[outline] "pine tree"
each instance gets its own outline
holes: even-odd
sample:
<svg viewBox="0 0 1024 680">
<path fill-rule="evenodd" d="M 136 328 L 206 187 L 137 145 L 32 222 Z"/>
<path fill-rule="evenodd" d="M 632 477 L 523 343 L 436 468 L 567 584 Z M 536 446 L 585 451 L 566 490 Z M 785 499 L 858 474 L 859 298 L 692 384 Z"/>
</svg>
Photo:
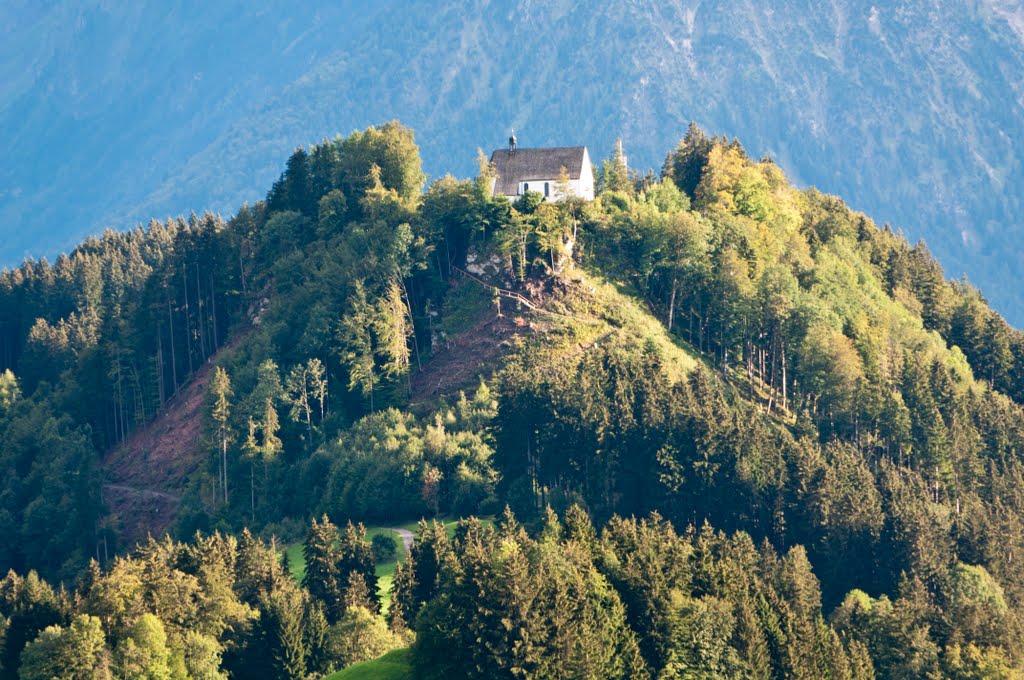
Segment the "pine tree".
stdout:
<svg viewBox="0 0 1024 680">
<path fill-rule="evenodd" d="M 593 556 L 597 546 L 597 534 L 589 516 L 578 504 L 574 504 L 566 510 L 564 519 L 565 525 L 565 535 L 568 540 L 576 541 Z"/>
<path fill-rule="evenodd" d="M 211 377 L 209 391 L 212 402 L 211 411 L 211 416 L 215 424 L 215 433 L 220 451 L 220 479 L 223 502 L 226 506 L 229 502 L 227 471 L 227 450 L 233 434 L 230 424 L 231 411 L 232 405 L 229 400 L 233 397 L 230 380 L 226 370 L 217 365 Z"/>
<path fill-rule="evenodd" d="M 451 553 L 451 545 L 443 525 L 435 520 L 428 523 L 424 520 L 420 520 L 417 538 L 411 547 L 409 563 L 411 570 L 410 580 L 412 584 L 411 609 L 417 610 L 434 596 L 444 566 Z"/>
<path fill-rule="evenodd" d="M 358 571 L 352 571 L 348 574 L 342 600 L 345 610 L 355 607 L 360 607 L 369 611 L 373 610 L 375 606 L 374 602 L 367 587 L 366 581 Z"/>
<path fill-rule="evenodd" d="M 280 428 L 280 422 L 277 410 L 273 399 L 267 398 L 264 402 L 262 415 L 259 426 L 262 437 L 261 453 L 264 463 L 274 459 L 282 450 L 284 444 L 278 435 Z"/>
<path fill-rule="evenodd" d="M 635 193 L 635 183 L 630 174 L 622 144 L 622 139 L 616 139 L 614 147 L 612 157 L 602 163 L 600 174 L 600 192 L 608 191 L 623 192 L 631 195 Z"/>
<path fill-rule="evenodd" d="M 257 425 L 255 420 L 249 416 L 248 425 L 247 436 L 241 448 L 243 458 L 249 461 L 250 467 L 250 490 L 251 512 L 251 520 L 255 523 L 255 468 L 257 460 L 260 456 L 261 450 L 256 437 L 257 431 Z"/>
<path fill-rule="evenodd" d="M 401 634 L 407 631 L 413 626 L 418 609 L 414 600 L 415 586 L 412 559 L 410 555 L 405 562 L 396 563 L 392 586 L 391 601 L 387 614 L 387 618 L 390 630 L 394 633 Z"/>
<path fill-rule="evenodd" d="M 348 579 L 348 575 L 355 573 L 362 577 L 370 604 L 369 610 L 374 613 L 379 613 L 381 608 L 376 571 L 375 559 L 371 545 L 366 539 L 366 530 L 362 523 L 354 526 L 350 520 L 341 533 L 337 553 L 336 569 L 340 579 L 344 584 Z"/>
<path fill-rule="evenodd" d="M 369 397 L 370 410 L 374 411 L 374 389 L 376 381 L 376 364 L 372 332 L 374 315 L 372 307 L 367 299 L 365 290 L 361 283 L 357 282 L 353 293 L 348 302 L 349 309 L 343 318 L 339 330 L 339 339 L 343 346 L 342 363 L 349 371 L 349 390 L 359 389 L 363 395 Z"/>
<path fill-rule="evenodd" d="M 754 608 L 748 600 L 744 599 L 738 608 L 737 617 L 737 627 L 738 647 L 741 657 L 750 670 L 750 678 L 758 680 L 767 680 L 772 678 L 772 670 L 771 659 L 767 642 Z"/>
<path fill-rule="evenodd" d="M 289 416 L 292 421 L 305 424 L 307 431 L 306 447 L 310 446 L 312 442 L 312 399 L 310 381 L 307 366 L 300 364 L 292 367 L 285 380 L 286 399 L 290 407 Z"/>
<path fill-rule="evenodd" d="M 285 171 L 272 188 L 268 196 L 267 204 L 269 212 L 279 212 L 289 210 L 300 212 L 308 216 L 317 217 L 317 206 L 320 196 L 314 196 L 312 191 L 309 164 L 309 155 L 303 147 L 299 146 L 288 159 Z"/>
<path fill-rule="evenodd" d="M 337 547 L 338 533 L 336 528 L 325 514 L 319 522 L 313 517 L 303 548 L 303 552 L 306 568 L 302 584 L 307 590 L 312 598 L 322 604 L 326 616 L 329 622 L 333 623 L 339 620 L 344 611 L 342 578 L 348 578 L 339 573 L 340 554 Z"/>
<path fill-rule="evenodd" d="M 275 677 L 285 680 L 306 680 L 306 660 L 308 652 L 305 636 L 304 614 L 305 608 L 303 593 L 292 583 L 285 581 L 262 601 L 260 611 L 260 625 L 263 631 L 263 642 L 271 652 L 274 660 Z"/>
<path fill-rule="evenodd" d="M 310 673 L 316 673 L 327 674 L 332 670 L 330 657 L 329 642 L 329 626 L 323 605 L 314 600 L 307 604 L 305 623 L 305 645 L 308 652 L 306 665 Z"/>
<path fill-rule="evenodd" d="M 990 311 L 986 320 L 984 330 L 984 339 L 981 349 L 980 362 L 983 376 L 991 386 L 1005 391 L 1009 384 L 1009 379 L 1014 359 L 1010 346 L 1010 329 L 1004 320 L 997 314 Z"/>
<path fill-rule="evenodd" d="M 20 397 L 20 390 L 17 379 L 10 369 L 5 369 L 0 375 L 0 418 L 9 412 Z"/>
<path fill-rule="evenodd" d="M 309 382 L 311 398 L 316 400 L 319 410 L 319 415 L 318 422 L 323 426 L 323 421 L 327 414 L 328 386 L 328 381 L 324 364 L 319 359 L 314 357 L 308 360 L 306 370 Z"/>
<path fill-rule="evenodd" d="M 695 196 L 697 187 L 701 180 L 704 168 L 707 163 L 709 154 L 714 144 L 714 140 L 708 138 L 702 130 L 695 123 L 691 122 L 685 135 L 674 152 L 668 157 L 662 170 L 662 176 L 673 179 L 679 188 L 687 194 L 692 200 Z"/>
<path fill-rule="evenodd" d="M 400 378 L 404 376 L 409 380 L 411 354 L 409 344 L 414 332 L 411 315 L 404 300 L 401 288 L 396 280 L 392 279 L 389 283 L 383 296 L 378 303 L 373 325 L 380 353 L 384 359 L 382 370 L 385 375 L 392 378 Z M 408 385 L 411 394 L 411 381 Z"/>
</svg>

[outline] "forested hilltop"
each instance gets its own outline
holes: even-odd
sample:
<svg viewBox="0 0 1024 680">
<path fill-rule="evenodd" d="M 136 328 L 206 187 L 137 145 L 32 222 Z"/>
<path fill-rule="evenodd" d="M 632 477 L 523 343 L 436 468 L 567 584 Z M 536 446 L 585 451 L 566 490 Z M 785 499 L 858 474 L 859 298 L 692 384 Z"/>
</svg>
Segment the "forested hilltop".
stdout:
<svg viewBox="0 0 1024 680">
<path fill-rule="evenodd" d="M 761 678 L 1016 678 L 1024 674 L 1024 409 L 1024 335 L 1013 329 L 965 282 L 948 281 L 923 244 L 914 246 L 828 195 L 794 188 L 769 158 L 754 162 L 737 142 L 689 129 L 658 175 L 634 173 L 616 153 L 599 167 L 599 198 L 550 203 L 531 193 L 512 203 L 488 196 L 493 171 L 482 157 L 475 179 L 440 178 L 426 186 L 413 133 L 396 122 L 295 151 L 265 199 L 225 221 L 211 214 L 93 238 L 53 264 L 32 261 L 0 278 L 0 568 L 12 570 L 0 583 L 0 678 L 101 677 L 318 677 L 392 650 L 412 677 Z M 177 493 L 171 536 L 133 543 L 116 493 L 173 495 L 122 484 L 123 465 L 139 479 L 174 477 Z M 421 518 L 417 540 L 383 583 L 375 564 L 394 558 L 360 523 L 398 526 Z M 173 418 L 194 423 L 196 435 L 166 456 L 145 442 L 164 442 Z"/>
</svg>

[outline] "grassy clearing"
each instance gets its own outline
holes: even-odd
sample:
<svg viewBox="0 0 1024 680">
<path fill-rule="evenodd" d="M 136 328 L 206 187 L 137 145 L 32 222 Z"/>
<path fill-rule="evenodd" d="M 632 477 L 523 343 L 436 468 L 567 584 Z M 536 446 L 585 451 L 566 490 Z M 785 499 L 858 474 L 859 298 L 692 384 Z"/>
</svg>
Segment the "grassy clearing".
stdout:
<svg viewBox="0 0 1024 680">
<path fill-rule="evenodd" d="M 560 295 L 550 296 L 544 306 L 548 313 L 533 314 L 534 321 L 542 318 L 551 325 L 543 332 L 535 334 L 530 340 L 529 354 L 540 364 L 550 363 L 554 368 L 571 365 L 584 353 L 612 338 L 653 346 L 661 357 L 664 369 L 672 381 L 684 380 L 700 363 L 699 355 L 682 339 L 669 333 L 662 322 L 655 316 L 629 283 L 611 280 L 579 267 L 568 275 Z"/>
<path fill-rule="evenodd" d="M 410 657 L 410 650 L 407 648 L 392 651 L 377 659 L 351 666 L 329 676 L 324 680 L 409 680 L 413 678 Z"/>
<path fill-rule="evenodd" d="M 399 534 L 391 528 L 383 527 L 367 527 L 367 540 L 372 540 L 374 536 L 381 534 L 389 535 L 393 537 L 397 545 L 397 559 L 377 564 L 376 569 L 378 580 L 378 590 L 385 613 L 390 603 L 394 573 L 397 562 L 405 559 L 406 555 L 405 549 Z M 290 572 L 297 582 L 301 583 L 305 574 L 305 562 L 303 554 L 303 543 L 292 543 L 285 548 L 284 552 L 287 556 Z M 412 529 L 415 533 L 415 522 Z M 399 528 L 406 528 L 403 524 Z"/>
<path fill-rule="evenodd" d="M 650 312 L 628 284 L 620 282 L 610 282 L 595 274 L 587 273 L 583 280 L 585 284 L 592 286 L 601 318 L 613 326 L 619 328 L 627 329 L 643 340 L 653 342 L 666 359 L 665 364 L 670 376 L 676 380 L 683 378 L 696 368 L 698 362 L 685 342 L 668 333 L 663 323 Z"/>
</svg>

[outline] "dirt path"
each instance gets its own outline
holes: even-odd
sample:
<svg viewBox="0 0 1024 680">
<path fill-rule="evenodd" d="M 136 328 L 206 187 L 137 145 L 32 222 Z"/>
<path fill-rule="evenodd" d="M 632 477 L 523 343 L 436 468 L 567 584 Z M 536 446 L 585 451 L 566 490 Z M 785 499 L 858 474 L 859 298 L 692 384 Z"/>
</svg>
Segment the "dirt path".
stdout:
<svg viewBox="0 0 1024 680">
<path fill-rule="evenodd" d="M 406 555 L 409 555 L 414 541 L 414 534 L 409 530 L 397 528 L 391 528 L 390 530 L 398 533 L 404 547 Z"/>
<path fill-rule="evenodd" d="M 180 501 L 181 497 L 176 495 L 164 492 L 118 484 L 105 484 L 103 489 L 118 491 L 143 497 L 144 498 L 164 500 L 176 503 Z"/>
<path fill-rule="evenodd" d="M 102 488 L 104 502 L 111 510 L 111 517 L 115 520 L 119 536 L 123 544 L 127 546 L 146 541 L 147 536 L 153 535 L 158 538 L 171 527 L 181 504 L 181 496 L 172 492 L 153 489 L 146 485 L 127 483 L 105 483 Z"/>
</svg>

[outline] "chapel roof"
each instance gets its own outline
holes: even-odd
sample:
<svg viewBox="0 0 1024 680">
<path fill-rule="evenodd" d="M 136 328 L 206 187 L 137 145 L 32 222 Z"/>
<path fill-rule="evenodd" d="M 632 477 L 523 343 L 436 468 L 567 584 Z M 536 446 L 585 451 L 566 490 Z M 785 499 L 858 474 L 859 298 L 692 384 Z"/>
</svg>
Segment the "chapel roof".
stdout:
<svg viewBox="0 0 1024 680">
<path fill-rule="evenodd" d="M 576 180 L 580 178 L 586 151 L 585 146 L 573 147 L 534 148 L 500 149 L 493 152 L 490 160 L 498 175 L 494 190 L 494 194 L 517 195 L 520 182 L 534 180 L 557 179 L 564 167 L 568 173 L 569 179 Z"/>
</svg>

